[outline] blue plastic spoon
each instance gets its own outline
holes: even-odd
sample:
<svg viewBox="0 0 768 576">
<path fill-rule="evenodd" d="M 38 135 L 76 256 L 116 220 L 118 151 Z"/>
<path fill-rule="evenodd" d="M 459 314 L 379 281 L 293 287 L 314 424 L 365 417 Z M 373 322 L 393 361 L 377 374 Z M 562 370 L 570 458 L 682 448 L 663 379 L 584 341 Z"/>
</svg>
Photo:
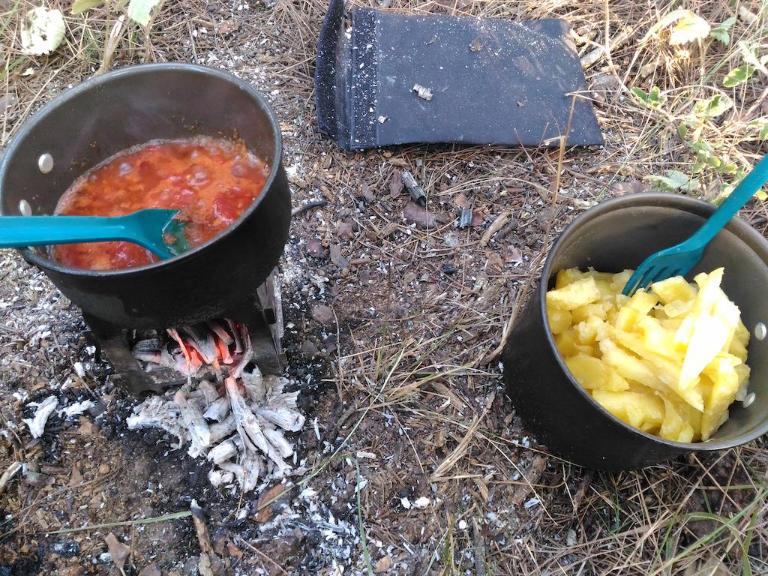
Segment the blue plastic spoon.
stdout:
<svg viewBox="0 0 768 576">
<path fill-rule="evenodd" d="M 707 245 L 730 220 L 768 180 L 768 155 L 766 155 L 740 183 L 703 225 L 691 237 L 679 244 L 652 254 L 639 265 L 624 287 L 623 294 L 630 296 L 638 289 L 645 289 L 651 284 L 674 276 L 685 275 L 699 262 Z"/>
<path fill-rule="evenodd" d="M 114 241 L 127 241 L 140 245 L 162 259 L 168 259 L 188 249 L 183 231 L 183 222 L 175 218 L 179 211 L 171 209 L 144 209 L 125 216 L 111 217 L 83 216 L 0 216 L 0 248 L 20 248 L 32 246 L 89 242 Z"/>
</svg>

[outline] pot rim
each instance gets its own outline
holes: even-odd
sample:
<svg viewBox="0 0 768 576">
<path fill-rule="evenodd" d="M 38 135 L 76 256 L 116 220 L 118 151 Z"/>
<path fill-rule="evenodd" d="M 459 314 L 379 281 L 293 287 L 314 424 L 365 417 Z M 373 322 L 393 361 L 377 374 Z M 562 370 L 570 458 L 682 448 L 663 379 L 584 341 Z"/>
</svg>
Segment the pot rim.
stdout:
<svg viewBox="0 0 768 576">
<path fill-rule="evenodd" d="M 634 207 L 663 207 L 676 209 L 699 215 L 701 210 L 711 213 L 717 208 L 713 205 L 697 199 L 679 195 L 659 193 L 637 193 L 631 195 L 612 199 L 599 203 L 574 219 L 563 231 L 549 252 L 540 277 L 540 284 L 537 293 L 539 308 L 547 341 L 561 370 L 580 395 L 590 403 L 601 414 L 629 432 L 655 443 L 681 451 L 710 451 L 726 449 L 747 443 L 768 432 L 768 418 L 749 432 L 741 434 L 729 440 L 720 440 L 713 438 L 706 441 L 686 443 L 668 440 L 642 431 L 622 421 L 600 405 L 572 375 L 558 350 L 547 319 L 546 295 L 555 257 L 564 242 L 571 236 L 586 222 L 607 213 Z M 749 225 L 738 217 L 734 217 L 726 226 L 743 241 L 751 245 L 761 244 L 768 254 L 768 241 Z"/>
<path fill-rule="evenodd" d="M 90 78 L 58 95 L 25 122 L 0 158 L 0 183 L 3 176 L 10 168 L 11 159 L 19 146 L 33 130 L 39 121 L 58 108 L 63 106 L 86 91 L 96 89 L 114 80 L 142 74 L 153 74 L 158 72 L 177 71 L 213 76 L 230 83 L 244 92 L 251 98 L 267 117 L 271 126 L 274 145 L 274 152 L 268 162 L 270 171 L 259 195 L 239 217 L 226 229 L 205 242 L 169 259 L 138 267 L 114 270 L 92 270 L 64 266 L 52 259 L 41 256 L 29 248 L 19 250 L 26 259 L 36 266 L 70 276 L 97 278 L 125 278 L 175 265 L 192 257 L 196 254 L 233 233 L 261 204 L 277 177 L 281 165 L 282 155 L 282 138 L 277 118 L 265 97 L 249 83 L 227 72 L 200 65 L 177 62 L 139 64 L 112 71 L 100 76 Z M 3 208 L 0 204 L 0 215 Z"/>
</svg>

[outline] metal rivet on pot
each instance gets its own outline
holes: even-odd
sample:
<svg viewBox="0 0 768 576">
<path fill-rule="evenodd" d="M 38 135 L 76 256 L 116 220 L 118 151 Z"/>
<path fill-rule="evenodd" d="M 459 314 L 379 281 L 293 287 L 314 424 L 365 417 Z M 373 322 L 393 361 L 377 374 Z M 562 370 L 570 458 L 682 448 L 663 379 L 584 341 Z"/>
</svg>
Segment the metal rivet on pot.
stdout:
<svg viewBox="0 0 768 576">
<path fill-rule="evenodd" d="M 754 334 L 757 340 L 761 341 L 765 339 L 768 334 L 768 329 L 764 323 L 758 322 L 754 328 Z"/>
<path fill-rule="evenodd" d="M 38 159 L 38 167 L 41 173 L 47 174 L 51 172 L 54 166 L 54 160 L 52 155 L 48 153 L 43 153 Z"/>
<path fill-rule="evenodd" d="M 18 209 L 21 215 L 25 216 L 29 216 L 33 213 L 30 205 L 28 201 L 24 199 L 19 201 Z"/>
</svg>

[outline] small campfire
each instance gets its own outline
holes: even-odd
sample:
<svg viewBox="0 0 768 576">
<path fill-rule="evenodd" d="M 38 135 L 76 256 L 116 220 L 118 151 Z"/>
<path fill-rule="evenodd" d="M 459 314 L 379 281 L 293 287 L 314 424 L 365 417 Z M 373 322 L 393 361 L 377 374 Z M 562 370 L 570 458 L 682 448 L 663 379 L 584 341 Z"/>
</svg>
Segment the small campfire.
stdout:
<svg viewBox="0 0 768 576">
<path fill-rule="evenodd" d="M 293 446 L 283 432 L 294 432 L 303 428 L 304 416 L 296 410 L 298 392 L 284 392 L 288 379 L 274 375 L 263 375 L 255 363 L 250 333 L 246 325 L 228 319 L 168 330 L 164 333 L 154 333 L 133 342 L 132 353 L 147 372 L 169 368 L 185 376 L 187 380 L 177 391 L 150 397 L 136 407 L 127 421 L 129 429 L 161 428 L 178 439 L 177 449 L 188 444 L 188 454 L 194 458 L 205 457 L 214 465 L 208 477 L 213 486 L 229 485 L 236 481 L 244 492 L 252 491 L 263 480 L 285 476 L 292 468 L 286 460 L 295 454 Z"/>
</svg>

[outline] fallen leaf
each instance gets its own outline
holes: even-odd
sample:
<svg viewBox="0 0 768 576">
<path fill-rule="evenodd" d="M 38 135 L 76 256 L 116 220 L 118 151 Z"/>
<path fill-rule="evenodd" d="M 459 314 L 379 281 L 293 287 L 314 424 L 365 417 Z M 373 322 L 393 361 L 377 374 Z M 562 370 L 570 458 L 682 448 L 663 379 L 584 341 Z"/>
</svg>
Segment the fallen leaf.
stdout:
<svg viewBox="0 0 768 576">
<path fill-rule="evenodd" d="M 510 245 L 506 247 L 504 258 L 504 262 L 511 264 L 518 264 L 523 262 L 523 256 L 520 250 L 514 246 Z"/>
<path fill-rule="evenodd" d="M 274 486 L 261 495 L 256 506 L 257 512 L 253 519 L 257 522 L 262 523 L 268 522 L 272 517 L 272 505 L 282 496 L 286 489 L 286 485 L 281 483 Z"/>
<path fill-rule="evenodd" d="M 487 258 L 486 265 L 488 269 L 492 272 L 498 273 L 502 271 L 504 267 L 504 261 L 500 255 L 496 252 L 489 252 L 486 254 Z"/>
<path fill-rule="evenodd" d="M 334 320 L 334 315 L 332 309 L 326 305 L 322 304 L 316 304 L 312 306 L 311 313 L 312 318 L 319 323 L 327 325 L 332 323 Z"/>
<path fill-rule="evenodd" d="M 362 198 L 369 203 L 374 202 L 375 198 L 369 186 L 366 182 L 362 182 L 360 192 L 356 193 L 357 197 Z"/>
<path fill-rule="evenodd" d="M 91 436 L 97 433 L 99 430 L 98 428 L 89 417 L 81 416 L 79 420 L 80 423 L 77 432 L 80 435 L 87 436 Z"/>
<path fill-rule="evenodd" d="M 398 196 L 402 193 L 404 188 L 404 184 L 402 179 L 402 175 L 400 170 L 395 169 L 392 173 L 389 184 L 389 190 L 390 196 L 394 198 Z"/>
<path fill-rule="evenodd" d="M 228 19 L 218 24 L 216 28 L 217 34 L 225 35 L 233 32 L 239 29 L 240 25 L 236 20 L 232 19 Z"/>
<path fill-rule="evenodd" d="M 414 202 L 409 201 L 404 210 L 403 215 L 406 220 L 414 223 L 423 228 L 433 228 L 445 220 L 439 215 L 430 211 Z"/>
<path fill-rule="evenodd" d="M 120 542 L 114 534 L 110 533 L 105 539 L 112 561 L 121 573 L 121 574 L 125 575 L 124 566 L 127 559 L 130 553 L 130 548 L 126 545 Z"/>
<path fill-rule="evenodd" d="M 63 15 L 60 10 L 42 7 L 31 8 L 23 18 L 20 31 L 22 54 L 35 56 L 49 54 L 58 48 L 64 38 L 66 29 Z"/>
<path fill-rule="evenodd" d="M 238 559 L 242 558 L 243 554 L 242 550 L 236 546 L 232 541 L 228 541 L 226 545 L 227 551 L 230 557 L 233 557 Z"/>
<path fill-rule="evenodd" d="M 461 192 L 454 197 L 453 202 L 456 207 L 460 209 L 466 209 L 471 207 L 470 203 L 466 196 Z"/>
<path fill-rule="evenodd" d="M 72 487 L 77 486 L 83 482 L 83 477 L 79 467 L 77 464 L 73 464 L 72 470 L 69 482 L 69 486 Z"/>
</svg>

